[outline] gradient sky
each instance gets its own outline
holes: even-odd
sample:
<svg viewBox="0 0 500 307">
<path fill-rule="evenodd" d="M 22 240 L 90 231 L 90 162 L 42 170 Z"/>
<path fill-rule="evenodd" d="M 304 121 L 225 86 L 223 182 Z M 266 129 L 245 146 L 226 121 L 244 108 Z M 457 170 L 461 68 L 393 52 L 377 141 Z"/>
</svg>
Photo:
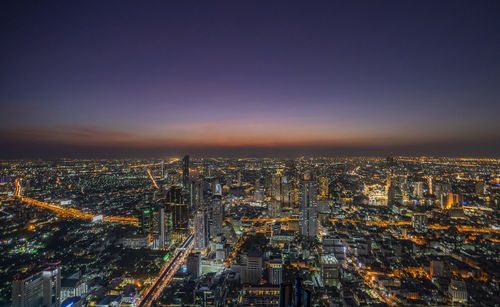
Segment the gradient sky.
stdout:
<svg viewBox="0 0 500 307">
<path fill-rule="evenodd" d="M 432 154 L 500 156 L 500 1 L 226 1 L 5 1 L 0 4 L 1 47 L 0 51 L 1 157 L 116 156 L 179 154 L 186 152 L 197 154 L 276 155 L 317 154 Z"/>
</svg>

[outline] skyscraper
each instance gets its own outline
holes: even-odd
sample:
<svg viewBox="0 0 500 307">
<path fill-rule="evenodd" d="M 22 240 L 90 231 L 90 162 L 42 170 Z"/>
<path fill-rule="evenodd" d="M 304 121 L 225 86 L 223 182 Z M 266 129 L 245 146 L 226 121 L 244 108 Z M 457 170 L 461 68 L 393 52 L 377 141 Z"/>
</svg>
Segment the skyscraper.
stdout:
<svg viewBox="0 0 500 307">
<path fill-rule="evenodd" d="M 173 186 L 168 190 L 166 197 L 166 202 L 168 207 L 171 214 L 172 223 L 174 231 L 178 231 L 187 228 L 188 216 L 188 206 L 184 203 L 184 199 L 183 194 L 181 188 L 177 186 Z"/>
<path fill-rule="evenodd" d="M 191 275 L 195 279 L 200 277 L 202 273 L 201 260 L 201 254 L 198 252 L 193 252 L 195 253 L 190 253 L 187 258 L 186 264 L 187 268 L 187 273 Z"/>
<path fill-rule="evenodd" d="M 58 263 L 50 263 L 48 267 L 42 271 L 43 285 L 43 305 L 47 307 L 59 307 L 60 303 L 61 303 L 60 299 L 61 285 L 61 271 Z"/>
<path fill-rule="evenodd" d="M 219 197 L 215 197 L 212 204 L 211 209 L 212 225 L 213 231 L 211 235 L 213 237 L 214 237 L 222 231 L 222 226 L 224 221 L 225 215 L 224 206 L 221 198 Z"/>
<path fill-rule="evenodd" d="M 189 155 L 185 155 L 182 161 L 183 169 L 183 187 L 185 191 L 189 191 L 189 183 L 190 185 L 189 176 L 189 165 L 190 167 L 189 159 Z"/>
<path fill-rule="evenodd" d="M 162 207 L 159 212 L 159 248 L 164 248 L 166 243 L 166 222 L 165 209 Z"/>
<path fill-rule="evenodd" d="M 60 262 L 50 263 L 42 270 L 25 276 L 17 275 L 12 284 L 12 306 L 19 307 L 36 307 L 40 306 L 57 307 L 61 304 L 61 275 Z"/>
<path fill-rule="evenodd" d="M 260 251 L 255 250 L 251 250 L 242 255 L 242 263 L 244 267 L 242 272 L 241 281 L 244 285 L 246 283 L 253 284 L 257 284 L 261 281 L 263 271 L 262 254 Z"/>
<path fill-rule="evenodd" d="M 43 285 L 42 281 L 41 272 L 35 273 L 37 274 L 23 276 L 19 275 L 15 278 L 12 284 L 12 307 L 39 307 L 42 303 L 42 293 Z"/>
<path fill-rule="evenodd" d="M 323 176 L 323 177 L 320 178 L 320 191 L 319 195 L 321 198 L 322 199 L 328 199 L 329 197 L 329 182 L 328 177 Z"/>
<path fill-rule="evenodd" d="M 414 185 L 414 190 L 413 195 L 414 197 L 419 199 L 423 197 L 423 183 L 421 182 L 415 182 Z"/>
<path fill-rule="evenodd" d="M 316 237 L 317 233 L 317 185 L 310 174 L 306 174 L 303 179 L 300 183 L 300 191 L 299 189 L 300 197 L 300 235 L 310 238 Z"/>
<path fill-rule="evenodd" d="M 194 225 L 194 232 L 195 230 L 194 238 L 195 242 L 194 245 L 194 249 L 198 251 L 204 252 L 207 247 L 209 243 L 208 234 L 208 216 L 205 210 L 199 210 L 195 216 Z"/>
</svg>

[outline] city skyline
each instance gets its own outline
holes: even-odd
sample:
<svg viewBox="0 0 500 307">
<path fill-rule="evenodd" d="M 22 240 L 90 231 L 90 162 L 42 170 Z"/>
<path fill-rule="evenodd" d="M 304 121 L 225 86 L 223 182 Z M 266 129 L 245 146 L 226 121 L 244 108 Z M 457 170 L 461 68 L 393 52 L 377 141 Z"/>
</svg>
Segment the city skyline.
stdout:
<svg viewBox="0 0 500 307">
<path fill-rule="evenodd" d="M 130 2 L 82 3 L 11 3 L 2 5 L 5 42 L 1 52 L 3 73 L 0 77 L 0 101 L 3 115 L 0 123 L 2 148 L 0 158 L 107 157 L 142 157 L 183 154 L 237 156 L 357 155 L 385 155 L 391 152 L 404 155 L 453 155 L 498 157 L 500 150 L 499 102 L 500 38 L 499 5 L 495 2 L 468 3 L 423 1 L 418 3 L 377 2 L 360 5 L 344 3 L 216 3 L 152 3 L 141 5 Z"/>
</svg>

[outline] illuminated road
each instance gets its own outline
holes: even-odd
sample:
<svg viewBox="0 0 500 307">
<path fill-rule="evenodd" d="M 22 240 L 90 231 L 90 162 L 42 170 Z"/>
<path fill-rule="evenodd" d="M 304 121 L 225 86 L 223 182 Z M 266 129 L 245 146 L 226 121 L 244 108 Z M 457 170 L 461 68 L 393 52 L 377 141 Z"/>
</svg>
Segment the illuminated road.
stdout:
<svg viewBox="0 0 500 307">
<path fill-rule="evenodd" d="M 455 225 L 454 227 L 460 232 L 485 233 L 500 233 L 500 229 L 495 229 L 488 227 L 478 227 L 463 225 Z M 411 225 L 411 221 L 401 221 L 395 222 L 383 221 L 370 221 L 368 220 L 364 222 L 368 226 L 386 227 L 391 226 L 407 226 Z M 429 224 L 428 227 L 429 229 L 438 230 L 443 230 L 449 228 L 453 226 L 446 225 L 434 224 Z M 345 219 L 333 219 L 333 218 L 329 220 L 333 224 L 338 221 L 342 221 L 343 224 L 348 223 L 352 223 L 352 224 L 361 222 L 359 220 Z"/>
<path fill-rule="evenodd" d="M 170 283 L 174 274 L 175 274 L 183 263 L 184 263 L 185 259 L 192 249 L 194 244 L 194 236 L 192 233 L 181 245 L 179 248 L 177 248 L 175 256 L 161 269 L 160 273 L 151 286 L 145 291 L 143 297 L 136 306 L 150 306 Z"/>
<path fill-rule="evenodd" d="M 49 203 L 37 200 L 29 197 L 21 196 L 21 188 L 20 183 L 21 179 L 17 178 L 15 182 L 16 186 L 15 197 L 19 198 L 23 202 L 41 208 L 50 210 L 59 215 L 66 217 L 70 217 L 87 220 L 95 218 L 100 217 L 100 215 L 84 212 L 80 210 L 73 208 L 67 208 L 57 204 L 53 203 Z M 138 219 L 134 217 L 107 216 L 102 216 L 102 220 L 106 222 L 114 222 L 123 224 L 138 225 Z"/>
</svg>

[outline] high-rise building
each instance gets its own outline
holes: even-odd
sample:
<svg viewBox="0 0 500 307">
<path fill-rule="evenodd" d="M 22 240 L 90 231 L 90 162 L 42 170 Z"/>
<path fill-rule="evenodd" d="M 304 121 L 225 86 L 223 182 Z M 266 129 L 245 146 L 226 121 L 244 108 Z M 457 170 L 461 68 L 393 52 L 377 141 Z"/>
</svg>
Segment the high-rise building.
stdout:
<svg viewBox="0 0 500 307">
<path fill-rule="evenodd" d="M 444 264 L 444 262 L 440 260 L 431 260 L 430 265 L 430 273 L 431 277 L 445 277 Z"/>
<path fill-rule="evenodd" d="M 262 285 L 246 285 L 242 288 L 238 306 L 245 307 L 266 306 L 278 306 L 279 302 L 280 287 L 276 286 Z"/>
<path fill-rule="evenodd" d="M 242 265 L 243 267 L 241 279 L 241 283 L 246 284 L 246 283 L 251 284 L 259 284 L 260 280 L 261 280 L 263 271 L 262 254 L 260 251 L 254 250 L 250 250 L 242 255 Z"/>
<path fill-rule="evenodd" d="M 460 207 L 463 205 L 463 201 L 464 201 L 463 195 L 459 194 L 450 193 L 448 194 L 442 194 L 441 197 L 441 208 L 444 209 L 450 209 L 453 207 Z"/>
<path fill-rule="evenodd" d="M 42 292 L 43 286 L 41 272 L 35 273 L 37 274 L 23 276 L 19 275 L 15 278 L 12 284 L 12 307 L 39 307 L 42 303 Z"/>
<path fill-rule="evenodd" d="M 212 194 L 215 196 L 222 196 L 222 186 L 219 181 L 220 180 L 216 179 L 212 182 Z"/>
<path fill-rule="evenodd" d="M 210 236 L 213 237 L 217 236 L 222 230 L 222 226 L 224 222 L 225 216 L 225 211 L 223 203 L 221 198 L 219 197 L 215 197 L 211 206 L 211 220 L 212 224 L 211 225 L 212 227 Z"/>
<path fill-rule="evenodd" d="M 191 275 L 195 279 L 200 277 L 202 273 L 201 258 L 201 254 L 198 252 L 193 252 L 188 255 L 186 263 L 187 269 L 187 273 Z"/>
<path fill-rule="evenodd" d="M 43 287 L 43 302 L 44 306 L 51 307 L 59 307 L 61 300 L 61 270 L 59 266 L 60 262 L 56 263 L 50 263 L 49 266 L 42 271 Z"/>
<path fill-rule="evenodd" d="M 418 198 L 418 199 L 423 198 L 423 183 L 421 182 L 415 182 L 414 185 L 413 197 Z"/>
<path fill-rule="evenodd" d="M 190 206 L 192 210 L 196 210 L 200 208 L 203 204 L 204 200 L 203 187 L 203 182 L 201 181 L 195 181 L 191 183 L 190 203 L 191 202 Z"/>
<path fill-rule="evenodd" d="M 320 178 L 320 186 L 319 197 L 324 200 L 329 198 L 329 182 L 328 177 L 326 177 L 324 176 Z"/>
<path fill-rule="evenodd" d="M 199 282 L 193 292 L 193 299 L 195 307 L 200 307 L 217 306 L 217 288 L 215 284 L 207 282 Z"/>
<path fill-rule="evenodd" d="M 333 254 L 327 254 L 322 256 L 320 261 L 321 267 L 321 274 L 322 280 L 324 285 L 328 287 L 337 285 L 339 280 L 339 263 Z"/>
<path fill-rule="evenodd" d="M 398 206 L 402 205 L 403 199 L 403 197 L 401 189 L 396 185 L 391 182 L 391 183 L 388 189 L 387 196 L 387 206 L 391 209 Z"/>
<path fill-rule="evenodd" d="M 206 210 L 199 210 L 196 215 L 194 221 L 194 249 L 198 251 L 204 252 L 208 246 L 209 242 L 208 233 L 208 216 Z"/>
<path fill-rule="evenodd" d="M 268 266 L 268 282 L 273 285 L 279 285 L 281 284 L 283 279 L 282 274 L 283 276 L 282 259 L 280 258 L 274 258 L 269 261 Z"/>
<path fill-rule="evenodd" d="M 418 232 L 422 233 L 427 231 L 427 218 L 425 214 L 414 213 L 412 217 L 412 225 L 416 232 Z"/>
<path fill-rule="evenodd" d="M 42 270 L 25 276 L 17 275 L 12 284 L 12 306 L 19 307 L 36 307 L 40 306 L 57 307 L 61 304 L 61 275 L 60 262 L 55 263 L 50 263 Z"/>
<path fill-rule="evenodd" d="M 189 170 L 190 164 L 189 159 L 189 155 L 185 155 L 182 161 L 183 171 L 183 187 L 185 191 L 189 191 L 189 186 L 190 182 L 189 178 Z"/>
<path fill-rule="evenodd" d="M 165 209 L 162 207 L 159 212 L 159 248 L 164 248 L 166 244 L 166 220 Z"/>
<path fill-rule="evenodd" d="M 449 286 L 449 293 L 451 297 L 453 303 L 457 302 L 460 303 L 467 303 L 468 299 L 466 284 L 464 280 L 460 280 L 452 279 Z"/>
<path fill-rule="evenodd" d="M 268 214 L 272 217 L 276 217 L 280 216 L 281 212 L 281 203 L 280 203 L 276 201 L 272 201 L 267 204 L 268 209 Z"/>
<path fill-rule="evenodd" d="M 310 238 L 316 237 L 318 228 L 317 221 L 317 186 L 316 182 L 312 180 L 312 177 L 308 176 L 309 179 L 305 179 L 301 181 L 300 186 L 300 228 L 300 235 Z"/>
<path fill-rule="evenodd" d="M 184 199 L 182 191 L 179 186 L 172 186 L 169 190 L 166 195 L 166 203 L 171 214 L 171 218 L 174 231 L 182 230 L 187 228 L 189 214 L 187 205 L 184 203 Z"/>
<path fill-rule="evenodd" d="M 293 286 L 290 282 L 280 284 L 280 290 L 279 307 L 308 307 L 312 306 L 311 303 L 312 297 L 311 292 L 307 290 L 302 287 L 302 282 L 300 278 L 297 278 Z"/>
</svg>

